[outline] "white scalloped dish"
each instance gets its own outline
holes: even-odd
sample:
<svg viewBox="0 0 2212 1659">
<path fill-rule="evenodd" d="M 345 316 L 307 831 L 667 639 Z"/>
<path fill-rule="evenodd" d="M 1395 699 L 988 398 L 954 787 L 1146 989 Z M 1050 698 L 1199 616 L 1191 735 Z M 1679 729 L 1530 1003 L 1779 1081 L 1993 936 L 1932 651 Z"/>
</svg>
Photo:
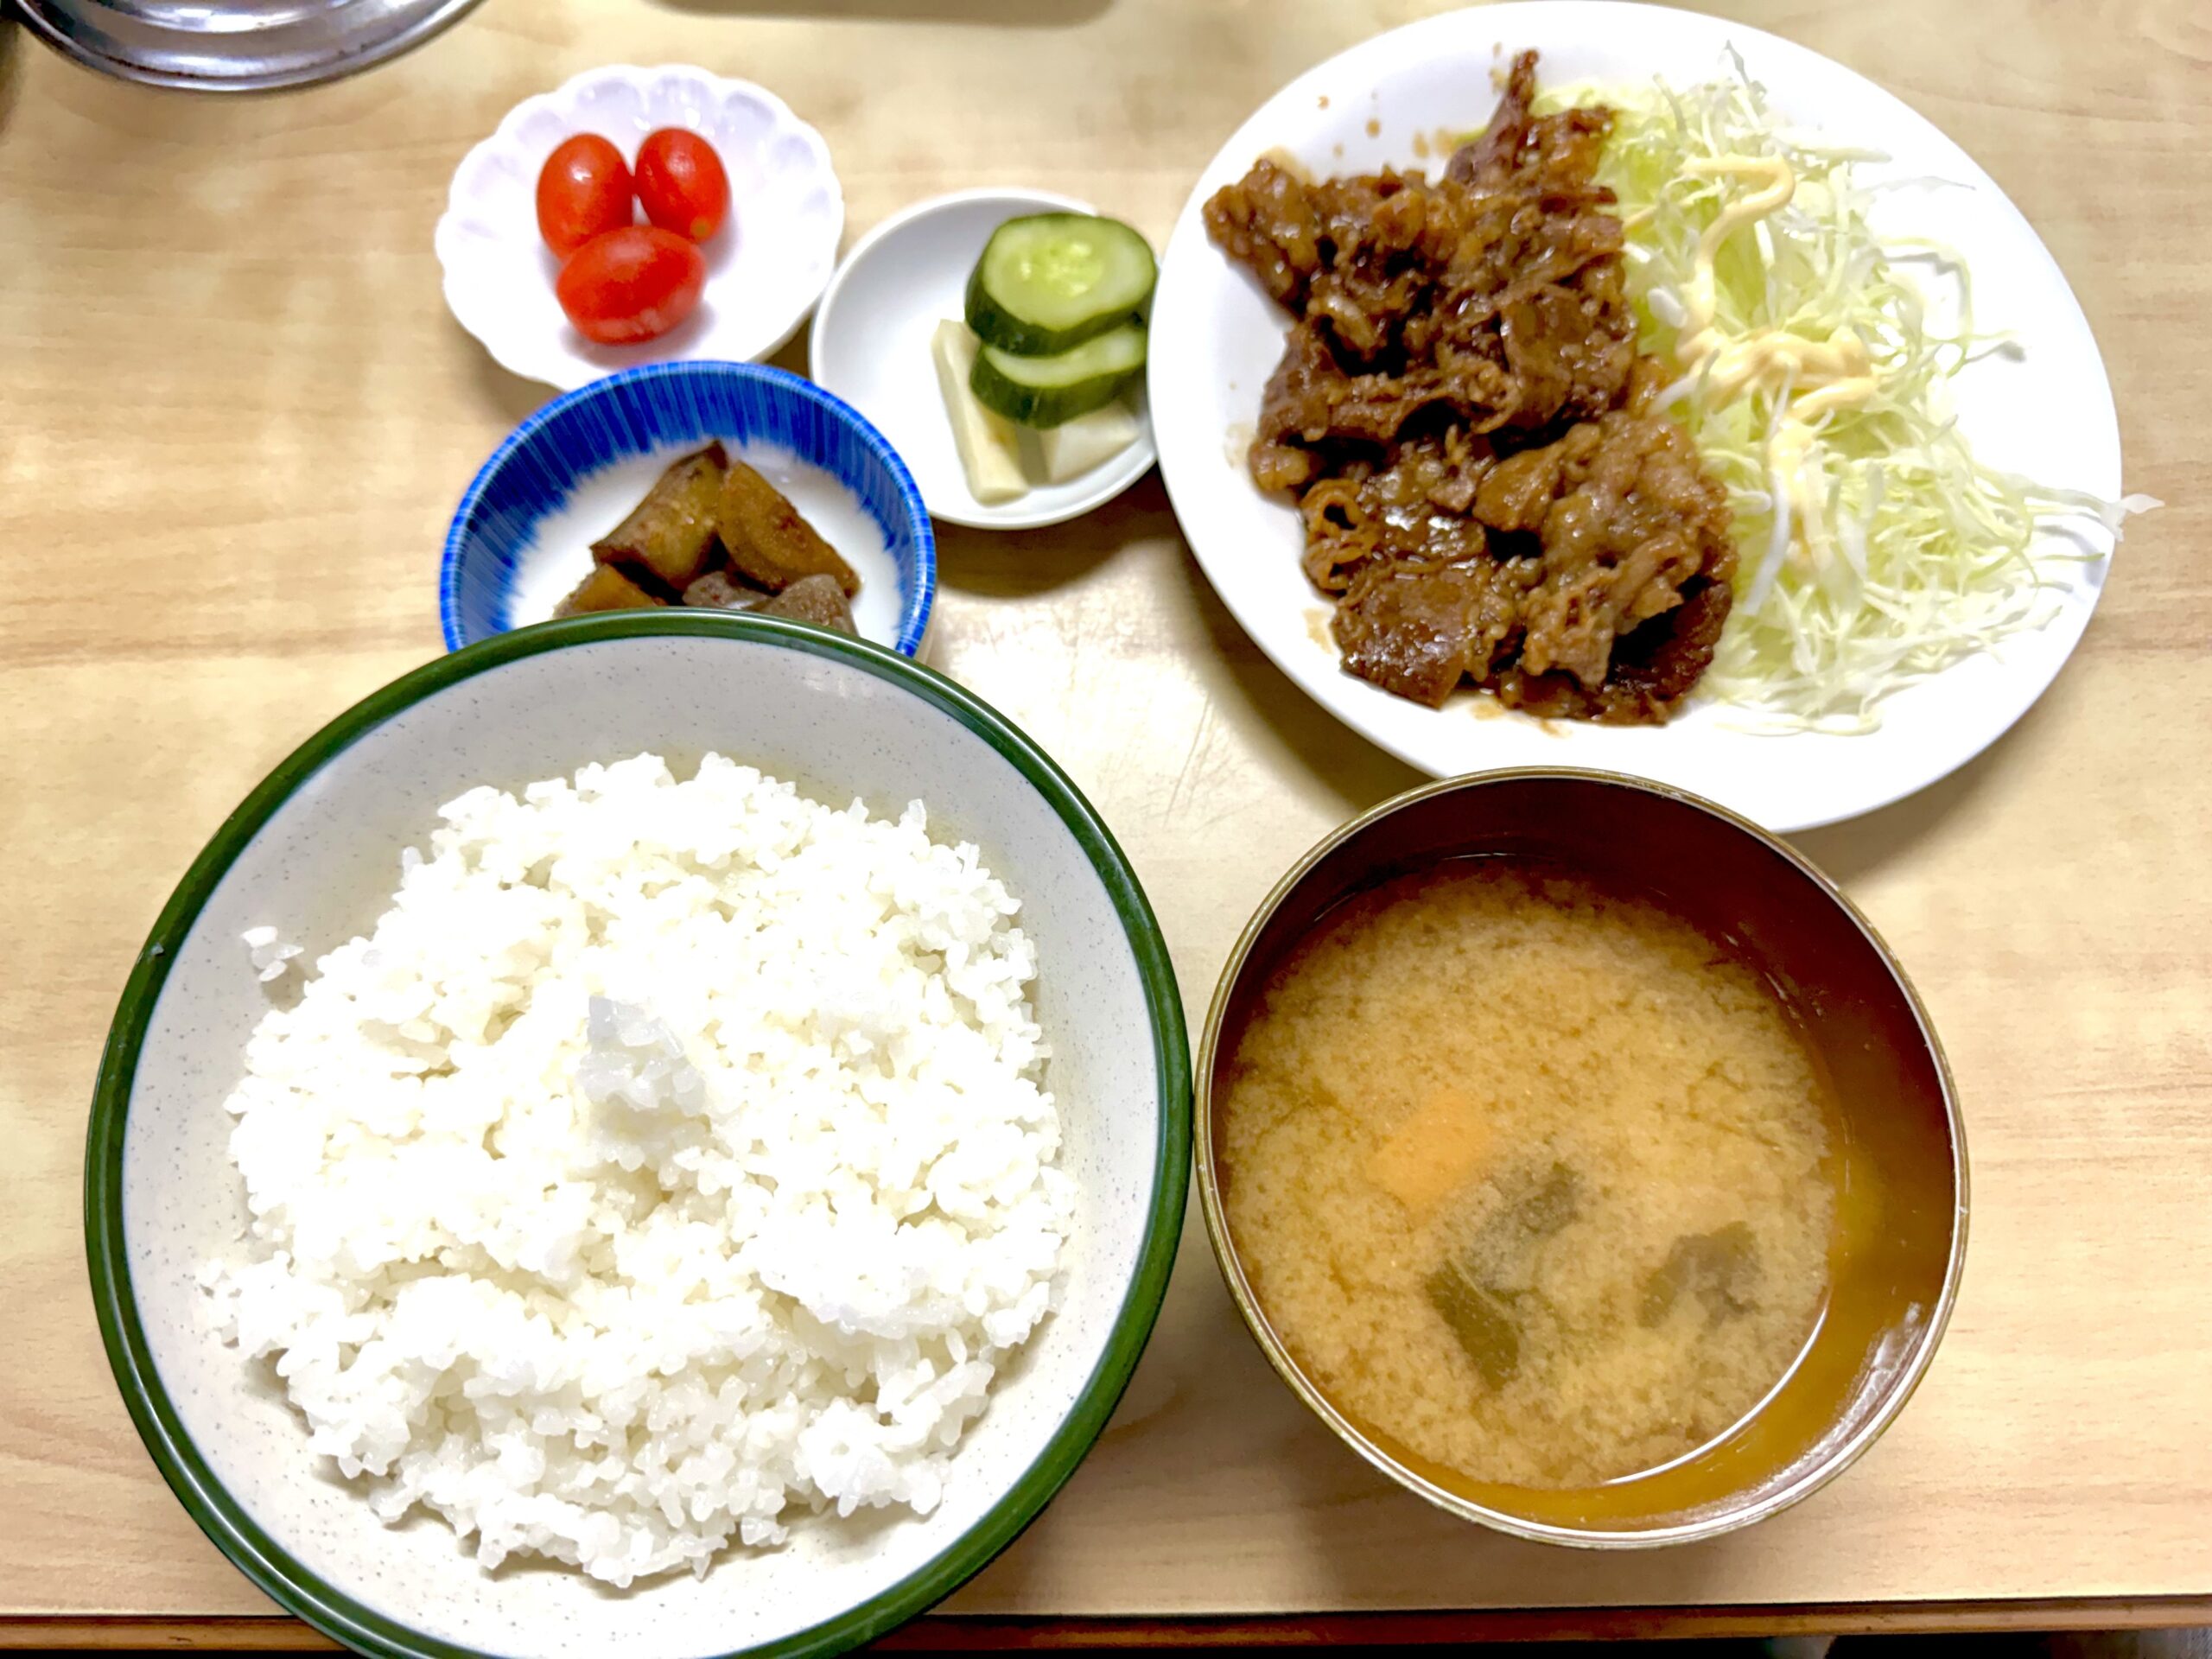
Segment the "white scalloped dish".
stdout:
<svg viewBox="0 0 2212 1659">
<path fill-rule="evenodd" d="M 568 391 L 626 366 L 681 359 L 760 360 L 785 344 L 812 308 L 834 269 L 843 223 L 842 194 L 822 136 L 763 87 L 686 66 L 611 66 L 587 72 L 515 107 L 458 167 L 435 238 L 448 308 L 500 364 L 517 374 Z M 554 292 L 560 263 L 541 240 L 536 223 L 535 184 L 547 156 L 563 139 L 586 130 L 605 136 L 633 161 L 639 141 L 656 128 L 674 126 L 698 131 L 716 148 L 731 182 L 730 219 L 705 247 L 709 274 L 699 308 L 664 336 L 632 346 L 602 346 L 586 340 L 568 323 Z"/>
</svg>

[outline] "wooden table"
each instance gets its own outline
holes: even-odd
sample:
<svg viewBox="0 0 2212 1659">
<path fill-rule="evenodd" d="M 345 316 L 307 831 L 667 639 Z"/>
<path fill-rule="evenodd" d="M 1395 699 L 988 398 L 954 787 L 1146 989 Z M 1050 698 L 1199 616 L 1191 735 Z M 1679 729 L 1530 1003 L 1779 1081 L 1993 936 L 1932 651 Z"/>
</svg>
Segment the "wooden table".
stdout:
<svg viewBox="0 0 2212 1659">
<path fill-rule="evenodd" d="M 998 181 L 1078 192 L 1163 238 L 1196 172 L 1241 118 L 1294 72 L 1430 6 L 1409 0 L 493 0 L 443 37 L 354 81 L 264 99 L 188 99 L 105 81 L 0 32 L 0 1643 L 315 1644 L 218 1557 L 156 1478 L 111 1386 L 84 1286 L 79 1205 L 82 1128 L 100 1039 L 133 950 L 189 856 L 253 782 L 328 715 L 440 649 L 433 588 L 438 541 L 461 490 L 502 434 L 548 394 L 497 369 L 443 310 L 429 234 L 457 159 L 517 99 L 606 60 L 692 60 L 772 86 L 828 136 L 858 232 L 924 194 Z M 1338 1445 L 1271 1376 L 1235 1318 L 1194 1223 L 1155 1338 L 1117 1419 L 1064 1496 L 1020 1543 L 909 1643 L 1288 1636 L 2212 1622 L 2212 888 L 2202 864 L 2212 810 L 2212 480 L 2202 461 L 2212 384 L 2212 25 L 2196 0 L 1986 8 L 1968 0 L 1779 0 L 1728 7 L 1880 79 L 1966 144 L 2024 207 L 2069 275 L 2103 346 L 2120 404 L 2132 486 L 2169 501 L 2128 542 L 2080 655 L 2019 728 L 1965 772 L 1901 806 L 1801 841 L 1865 906 L 1913 969 L 1949 1045 L 1970 1122 L 1977 1209 L 1964 1294 L 1932 1376 L 1893 1431 L 1849 1476 L 1783 1518 L 1707 1547 L 1607 1556 L 1526 1546 L 1463 1526 L 1389 1485 Z M 1058 755 L 1122 836 L 1162 914 L 1194 1020 L 1239 925 L 1278 872 L 1324 830 L 1415 779 L 1318 710 L 1261 658 L 1208 592 L 1154 479 L 1089 520 L 1032 535 L 944 534 L 939 660 Z"/>
</svg>

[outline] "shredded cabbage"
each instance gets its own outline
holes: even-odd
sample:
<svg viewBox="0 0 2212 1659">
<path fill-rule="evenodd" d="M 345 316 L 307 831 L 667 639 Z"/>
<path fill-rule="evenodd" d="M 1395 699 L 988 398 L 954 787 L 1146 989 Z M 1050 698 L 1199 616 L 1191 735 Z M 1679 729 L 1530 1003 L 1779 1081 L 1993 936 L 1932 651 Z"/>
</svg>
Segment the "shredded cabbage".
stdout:
<svg viewBox="0 0 2212 1659">
<path fill-rule="evenodd" d="M 2010 348 L 1974 336 L 1968 274 L 1957 257 L 1935 245 L 1879 237 L 1867 221 L 1872 191 L 1853 181 L 1853 163 L 1884 158 L 1786 129 L 1738 60 L 1735 75 L 1683 89 L 1555 88 L 1541 108 L 1599 99 L 1620 111 L 1599 175 L 1619 197 L 1643 349 L 1674 364 L 1687 343 L 1688 372 L 1665 394 L 1732 500 L 1739 550 L 1736 604 L 1702 689 L 1746 712 L 1759 729 L 1862 733 L 1877 728 L 1883 698 L 2056 613 L 2042 560 L 2103 556 L 2055 537 L 2037 549 L 2037 529 L 2050 521 L 2086 515 L 2118 537 L 2125 516 L 2158 504 L 2141 496 L 2114 503 L 1999 472 L 1979 462 L 1949 416 L 1949 383 L 1979 353 Z M 1732 230 L 1708 254 L 1710 284 L 1700 289 L 1699 243 L 1718 217 L 1782 175 L 1777 158 L 1795 178 L 1784 204 Z M 1956 327 L 1935 327 L 1910 264 L 1928 264 L 1956 286 Z M 1865 369 L 1799 418 L 1790 406 L 1847 373 L 1795 372 L 1799 358 Z M 1765 366 L 1741 385 L 1714 371 L 1723 343 Z M 1700 306 L 1709 308 L 1711 334 L 1697 338 Z"/>
</svg>

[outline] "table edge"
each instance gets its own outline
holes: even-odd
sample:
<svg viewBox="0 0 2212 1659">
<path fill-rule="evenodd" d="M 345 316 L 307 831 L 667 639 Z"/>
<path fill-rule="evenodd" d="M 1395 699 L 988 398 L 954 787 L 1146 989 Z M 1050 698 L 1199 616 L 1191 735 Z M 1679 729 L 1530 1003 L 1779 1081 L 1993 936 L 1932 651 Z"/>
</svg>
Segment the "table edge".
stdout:
<svg viewBox="0 0 2212 1659">
<path fill-rule="evenodd" d="M 1445 1643 L 1962 1632 L 2151 1630 L 2212 1624 L 2212 1595 L 2178 1595 L 1626 1607 L 1354 1611 L 1254 1616 L 1080 1617 L 931 1614 L 876 1643 L 879 1650 L 916 1652 L 1418 1645 Z M 0 1615 L 0 1651 L 177 1649 L 252 1652 L 334 1652 L 338 1646 L 289 1616 Z"/>
</svg>

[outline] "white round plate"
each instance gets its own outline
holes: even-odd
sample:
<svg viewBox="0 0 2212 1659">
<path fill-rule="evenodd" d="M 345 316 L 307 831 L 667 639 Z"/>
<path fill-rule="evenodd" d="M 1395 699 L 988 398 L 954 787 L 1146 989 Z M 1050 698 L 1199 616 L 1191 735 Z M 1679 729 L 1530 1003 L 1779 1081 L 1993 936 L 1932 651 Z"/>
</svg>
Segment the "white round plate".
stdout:
<svg viewBox="0 0 2212 1659">
<path fill-rule="evenodd" d="M 968 279 L 992 232 L 1010 218 L 1042 212 L 1096 212 L 1089 203 L 1047 192 L 988 188 L 925 200 L 875 227 L 854 247 L 822 297 L 810 340 L 810 378 L 856 409 L 888 438 L 909 466 L 932 516 L 957 524 L 1007 531 L 1060 523 L 1097 507 L 1128 488 L 1154 464 L 1155 451 L 1142 388 L 1136 394 L 1141 436 L 1122 454 L 1067 482 L 1039 486 L 1015 500 L 994 505 L 978 502 L 968 488 L 931 356 L 932 335 L 941 320 L 963 317 Z"/>
<path fill-rule="evenodd" d="M 1326 626 L 1330 604 L 1301 574 L 1302 526 L 1287 499 L 1261 494 L 1243 464 L 1264 386 L 1281 354 L 1287 318 L 1206 239 L 1201 204 L 1268 149 L 1281 147 L 1320 175 L 1417 166 L 1432 134 L 1479 127 L 1491 114 L 1492 68 L 1524 48 L 1541 51 L 1540 81 L 1698 82 L 1727 72 L 1730 47 L 1793 122 L 1890 156 L 1861 177 L 1945 181 L 1885 192 L 1876 223 L 1885 233 L 1931 235 L 1957 249 L 1971 266 L 1977 328 L 2012 334 L 2024 349 L 2018 359 L 1985 358 L 1956 383 L 1958 414 L 1980 456 L 1996 466 L 2113 499 L 2120 493 L 2120 449 L 2110 390 L 2090 329 L 2056 265 L 2018 210 L 1963 151 L 1893 96 L 1817 54 L 1751 28 L 1677 10 L 1602 0 L 1526 0 L 1440 15 L 1360 44 L 1295 80 L 1243 124 L 1205 171 L 1168 243 L 1154 312 L 1149 375 L 1163 475 L 1185 533 L 1218 594 L 1257 645 L 1303 689 L 1353 728 L 1405 760 L 1439 777 L 1509 766 L 1570 763 L 1624 772 L 1697 791 L 1781 832 L 1808 828 L 1869 811 L 1940 779 L 2001 736 L 2055 677 L 2084 628 L 2105 580 L 2103 559 L 2056 567 L 2053 619 L 1885 701 L 1879 730 L 1863 735 L 1758 734 L 1726 705 L 1695 699 L 1666 727 L 1609 727 L 1529 718 L 1464 689 L 1440 711 L 1403 700 L 1342 671 Z"/>
<path fill-rule="evenodd" d="M 618 369 L 676 359 L 760 360 L 777 351 L 805 319 L 834 270 L 843 224 L 842 195 L 823 137 L 765 88 L 688 66 L 611 66 L 579 74 L 555 91 L 524 100 L 459 165 L 434 239 L 452 315 L 509 371 L 569 391 Z M 705 247 L 709 273 L 700 307 L 681 325 L 657 340 L 619 347 L 588 342 L 568 322 L 554 292 L 560 263 L 538 236 L 535 204 L 536 180 L 555 146 L 587 130 L 605 136 L 632 162 L 640 140 L 658 127 L 684 127 L 706 136 L 721 158 L 732 189 L 729 219 Z"/>
</svg>

